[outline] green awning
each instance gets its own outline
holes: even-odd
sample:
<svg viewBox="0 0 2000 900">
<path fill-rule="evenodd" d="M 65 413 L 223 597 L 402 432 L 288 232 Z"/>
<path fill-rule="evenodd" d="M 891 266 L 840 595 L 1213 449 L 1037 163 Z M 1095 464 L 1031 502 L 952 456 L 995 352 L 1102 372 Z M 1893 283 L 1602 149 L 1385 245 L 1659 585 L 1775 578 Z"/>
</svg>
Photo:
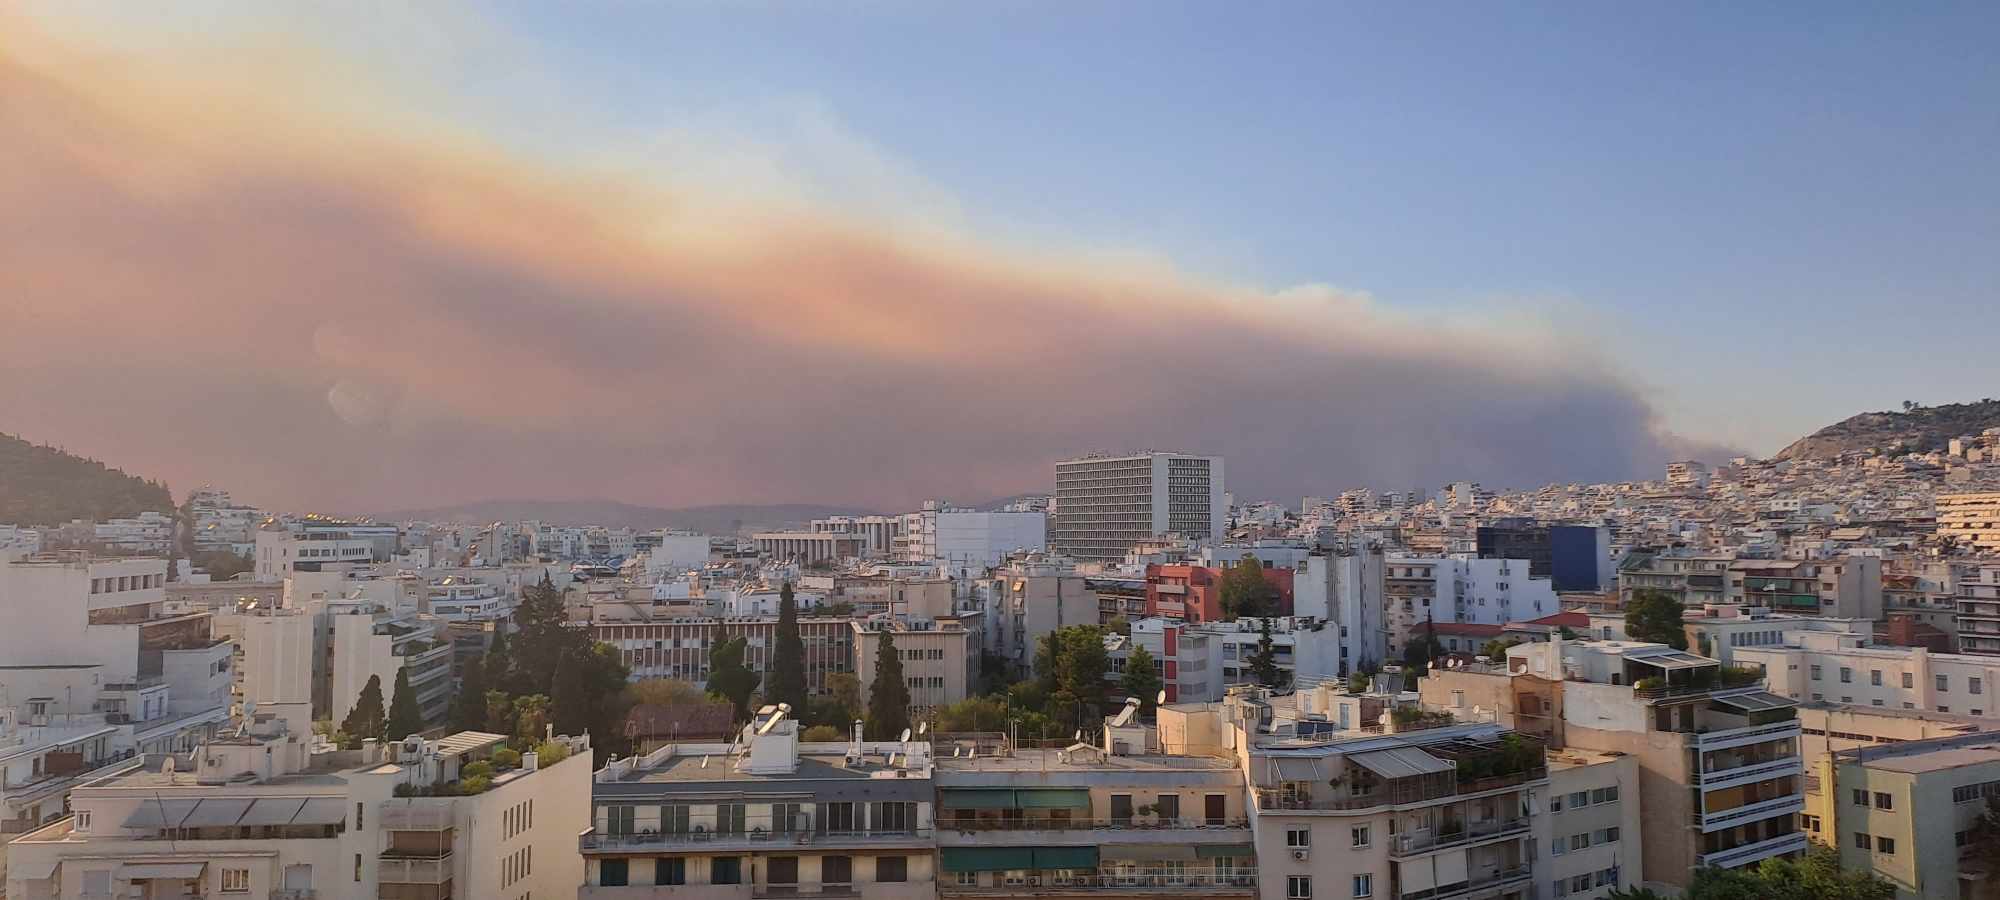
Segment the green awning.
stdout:
<svg viewBox="0 0 2000 900">
<path fill-rule="evenodd" d="M 1197 858 L 1194 845 L 1130 844 L 1128 845 L 1106 845 L 1101 848 L 1102 855 L 1109 859 L 1144 861 L 1187 859 Z"/>
<path fill-rule="evenodd" d="M 1026 870 L 1035 869 L 1033 848 L 989 848 L 944 848 L 940 849 L 941 865 L 946 872 L 964 872 Z"/>
<path fill-rule="evenodd" d="M 948 809 L 1015 809 L 1015 792 L 1011 789 L 946 789 L 941 792 L 941 807 Z"/>
<path fill-rule="evenodd" d="M 1090 792 L 1086 789 L 1022 789 L 1015 792 L 1018 807 L 1024 809 L 1087 809 L 1091 807 Z"/>
<path fill-rule="evenodd" d="M 1255 856 L 1254 844 L 1238 844 L 1196 845 L 1197 858 L 1247 858 Z"/>
<path fill-rule="evenodd" d="M 1034 868 L 1039 870 L 1060 869 L 1095 869 L 1098 864 L 1098 851 L 1096 846 L 1068 846 L 1064 847 L 1033 847 Z"/>
</svg>

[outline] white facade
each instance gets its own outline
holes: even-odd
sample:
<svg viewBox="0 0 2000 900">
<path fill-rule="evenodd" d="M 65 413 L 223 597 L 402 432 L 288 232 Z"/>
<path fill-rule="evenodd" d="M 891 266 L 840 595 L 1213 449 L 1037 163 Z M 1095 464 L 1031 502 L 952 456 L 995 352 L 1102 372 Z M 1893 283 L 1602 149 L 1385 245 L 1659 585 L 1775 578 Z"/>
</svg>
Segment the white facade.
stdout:
<svg viewBox="0 0 2000 900">
<path fill-rule="evenodd" d="M 1388 636 L 1384 619 L 1385 605 L 1384 583 L 1385 561 L 1380 552 L 1372 549 L 1355 553 L 1310 555 L 1293 571 L 1294 615 L 1322 620 L 1338 629 L 1341 656 L 1336 671 L 1343 674 L 1383 663 L 1387 658 Z"/>
<path fill-rule="evenodd" d="M 373 561 L 374 542 L 365 538 L 315 534 L 307 536 L 296 535 L 276 527 L 270 527 L 258 532 L 255 540 L 254 571 L 256 580 L 270 582 L 281 581 L 296 571 L 320 571 L 336 569 L 343 565 L 365 565 Z"/>
<path fill-rule="evenodd" d="M 379 678 L 384 710 L 392 703 L 397 673 L 409 668 L 409 682 L 426 722 L 442 722 L 452 691 L 452 643 L 443 637 L 434 619 L 387 614 L 362 606 L 331 615 L 330 718 L 338 724 L 352 709 L 371 676 Z"/>
<path fill-rule="evenodd" d="M 1525 560 L 1483 559 L 1462 556 L 1436 557 L 1390 556 L 1384 561 L 1387 566 L 1399 572 L 1427 571 L 1434 580 L 1430 611 L 1439 622 L 1496 625 L 1539 618 L 1562 611 L 1550 580 L 1529 578 L 1529 562 Z"/>
<path fill-rule="evenodd" d="M 974 577 L 999 564 L 1015 551 L 1042 551 L 1047 549 L 1047 515 L 1039 512 L 979 512 L 955 511 L 938 511 L 935 517 L 935 543 L 930 560 L 935 560 L 945 575 L 957 578 Z"/>
<path fill-rule="evenodd" d="M 2000 717 L 2000 703 L 1995 703 L 1996 678 L 2000 678 L 2000 658 L 1982 655 L 1938 654 L 1919 647 L 1860 646 L 1872 638 L 1872 634 L 1813 633 L 1790 632 L 1785 646 L 1737 646 L 1730 651 L 1739 664 L 1762 667 L 1768 689 L 1800 702 L 1823 702 L 1857 706 Z"/>
</svg>

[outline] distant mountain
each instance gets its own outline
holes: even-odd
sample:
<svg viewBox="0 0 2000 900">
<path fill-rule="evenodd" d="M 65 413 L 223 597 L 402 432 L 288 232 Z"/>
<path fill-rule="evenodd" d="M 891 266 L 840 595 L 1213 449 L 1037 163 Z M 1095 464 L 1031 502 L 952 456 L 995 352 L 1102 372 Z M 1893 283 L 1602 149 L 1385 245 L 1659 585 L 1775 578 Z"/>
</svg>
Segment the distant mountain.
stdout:
<svg viewBox="0 0 2000 900">
<path fill-rule="evenodd" d="M 1988 398 L 1977 402 L 1936 406 L 1914 406 L 1906 410 L 1863 413 L 1817 431 L 1787 446 L 1776 455 L 1776 459 L 1829 459 L 1846 452 L 1902 447 L 1907 452 L 1923 452 L 1943 448 L 1951 438 L 1978 433 L 1987 428 L 2000 427 L 2000 401 Z"/>
<path fill-rule="evenodd" d="M 173 514 L 176 507 L 166 486 L 52 447 L 33 444 L 15 436 L 0 433 L 0 523 L 27 525 L 59 525 L 77 518 L 100 521 L 111 518 L 132 516 L 147 511 Z"/>
<path fill-rule="evenodd" d="M 730 535 L 742 530 L 769 530 L 804 524 L 812 519 L 840 515 L 870 515 L 874 513 L 856 508 L 808 504 L 720 505 L 677 508 L 657 508 L 604 500 L 554 501 L 517 499 L 480 501 L 443 507 L 376 513 L 377 520 L 448 522 L 475 524 L 503 521 L 534 520 L 566 525 L 599 525 L 645 529 L 666 527 L 681 528 L 709 534 Z"/>
</svg>

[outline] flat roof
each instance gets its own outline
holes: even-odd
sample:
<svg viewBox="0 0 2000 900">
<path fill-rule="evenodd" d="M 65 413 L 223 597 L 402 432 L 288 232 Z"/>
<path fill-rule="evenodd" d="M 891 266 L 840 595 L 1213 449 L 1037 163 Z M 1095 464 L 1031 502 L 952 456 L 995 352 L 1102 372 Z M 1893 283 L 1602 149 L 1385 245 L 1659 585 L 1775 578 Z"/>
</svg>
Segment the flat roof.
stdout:
<svg viewBox="0 0 2000 900">
<path fill-rule="evenodd" d="M 1940 771 L 1965 766 L 2000 763 L 2000 735 L 1994 735 L 1996 742 L 1964 747 L 1951 747 L 1909 754 L 1862 760 L 1861 764 L 1871 769 L 1912 774 Z"/>
<path fill-rule="evenodd" d="M 1227 760 L 1197 756 L 1161 755 L 1107 755 L 1093 747 L 1096 752 L 1081 751 L 1067 754 L 1067 761 L 1063 757 L 1066 751 L 1051 749 L 1015 749 L 1011 756 L 1000 757 L 987 755 L 971 758 L 957 758 L 947 755 L 933 757 L 933 765 L 939 770 L 992 772 L 1097 771 L 1234 771 L 1235 766 Z"/>
</svg>

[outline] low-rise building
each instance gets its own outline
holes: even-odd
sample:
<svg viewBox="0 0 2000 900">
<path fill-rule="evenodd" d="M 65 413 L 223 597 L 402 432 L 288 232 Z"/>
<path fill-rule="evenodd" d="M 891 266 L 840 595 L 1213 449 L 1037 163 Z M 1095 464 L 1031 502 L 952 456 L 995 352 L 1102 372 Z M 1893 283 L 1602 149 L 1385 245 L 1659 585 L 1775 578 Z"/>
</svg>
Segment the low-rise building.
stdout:
<svg viewBox="0 0 2000 900">
<path fill-rule="evenodd" d="M 1830 788 L 1833 816 L 1821 823 L 1838 849 L 1843 868 L 1869 871 L 1895 885 L 1897 900 L 1946 900 L 1987 895 L 1985 869 L 1961 866 L 1971 848 L 1974 820 L 1988 808 L 1987 798 L 2000 795 L 2000 732 L 1987 732 L 1844 750 L 1834 753 Z"/>
</svg>

